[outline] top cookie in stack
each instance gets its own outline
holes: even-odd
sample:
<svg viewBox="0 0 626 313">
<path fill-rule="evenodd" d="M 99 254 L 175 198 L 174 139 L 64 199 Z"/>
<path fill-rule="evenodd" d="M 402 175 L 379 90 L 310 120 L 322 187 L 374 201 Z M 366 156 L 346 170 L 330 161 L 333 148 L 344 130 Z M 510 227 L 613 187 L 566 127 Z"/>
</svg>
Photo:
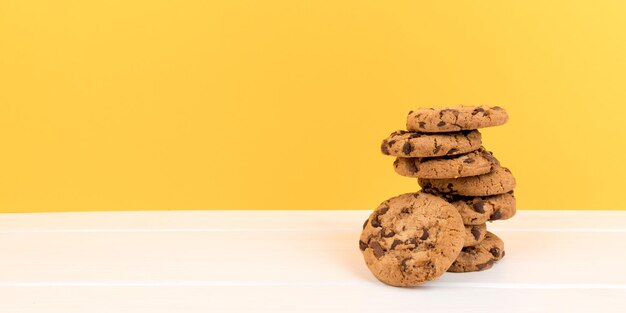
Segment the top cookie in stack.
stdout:
<svg viewBox="0 0 626 313">
<path fill-rule="evenodd" d="M 410 131 L 430 133 L 452 132 L 464 130 L 472 130 L 505 124 L 508 120 L 508 115 L 505 110 L 497 106 L 456 106 L 458 107 L 436 108 L 424 108 L 409 112 L 407 120 L 407 129 Z"/>
</svg>

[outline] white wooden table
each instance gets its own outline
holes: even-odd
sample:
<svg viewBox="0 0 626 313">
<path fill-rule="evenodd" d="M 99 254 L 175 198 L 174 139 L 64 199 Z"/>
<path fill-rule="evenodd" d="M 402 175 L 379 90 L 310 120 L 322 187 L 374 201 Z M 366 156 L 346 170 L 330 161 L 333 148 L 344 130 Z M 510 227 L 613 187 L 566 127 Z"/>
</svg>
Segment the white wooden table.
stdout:
<svg viewBox="0 0 626 313">
<path fill-rule="evenodd" d="M 439 280 L 418 288 L 395 288 L 384 285 L 375 280 L 365 266 L 358 248 L 358 236 L 369 211 L 155 211 L 149 212 L 117 212 L 0 214 L 0 313 L 37 312 L 47 313 L 100 312 L 394 312 L 626 312 L 626 211 L 522 211 L 513 219 L 490 224 L 489 228 L 505 241 L 506 257 L 490 270 L 477 273 L 448 273 Z"/>
</svg>

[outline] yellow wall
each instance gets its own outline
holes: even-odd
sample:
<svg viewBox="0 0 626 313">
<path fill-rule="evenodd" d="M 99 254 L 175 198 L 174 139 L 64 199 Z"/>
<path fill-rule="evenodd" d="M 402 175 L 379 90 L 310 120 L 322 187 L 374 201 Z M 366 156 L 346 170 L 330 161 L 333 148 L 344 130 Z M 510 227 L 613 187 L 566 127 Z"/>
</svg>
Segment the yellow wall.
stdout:
<svg viewBox="0 0 626 313">
<path fill-rule="evenodd" d="M 389 196 L 418 189 L 415 180 L 395 175 L 391 158 L 379 154 L 379 142 L 392 131 L 403 127 L 406 113 L 414 107 L 465 103 L 505 106 L 511 117 L 508 125 L 483 131 L 484 142 L 518 178 L 518 206 L 523 209 L 625 209 L 622 192 L 626 170 L 623 153 L 626 149 L 626 1 L 199 1 L 2 1 L 0 4 L 0 211 L 191 209 L 370 209 Z"/>
</svg>

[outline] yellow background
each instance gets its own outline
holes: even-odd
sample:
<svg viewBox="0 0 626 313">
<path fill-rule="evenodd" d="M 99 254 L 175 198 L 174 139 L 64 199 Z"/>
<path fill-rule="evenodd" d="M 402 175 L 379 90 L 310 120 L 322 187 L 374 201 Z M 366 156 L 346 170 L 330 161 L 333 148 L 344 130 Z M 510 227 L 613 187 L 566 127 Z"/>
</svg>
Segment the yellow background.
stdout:
<svg viewBox="0 0 626 313">
<path fill-rule="evenodd" d="M 0 211 L 32 211 L 182 209 L 371 209 L 388 197 L 418 189 L 415 180 L 395 175 L 391 158 L 379 154 L 379 142 L 392 131 L 403 127 L 406 113 L 415 107 L 462 104 L 486 104 L 504 106 L 512 117 L 506 126 L 483 130 L 484 143 L 518 178 L 518 206 L 523 209 L 625 209 L 622 199 L 626 137 L 626 1 L 117 1 L 0 1 Z"/>
</svg>

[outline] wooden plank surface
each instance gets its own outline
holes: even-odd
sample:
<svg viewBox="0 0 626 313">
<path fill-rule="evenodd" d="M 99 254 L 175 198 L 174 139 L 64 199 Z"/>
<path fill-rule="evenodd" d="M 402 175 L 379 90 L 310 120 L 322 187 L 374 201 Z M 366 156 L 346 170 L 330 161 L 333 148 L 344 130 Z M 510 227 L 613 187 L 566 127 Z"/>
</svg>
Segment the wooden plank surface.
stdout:
<svg viewBox="0 0 626 313">
<path fill-rule="evenodd" d="M 362 223 L 370 211 L 144 211 L 140 212 L 116 212 L 9 214 L 0 215 L 0 312 L 216 312 L 220 311 L 263 312 L 311 311 L 362 312 L 389 310 L 405 312 L 425 309 L 429 312 L 458 310 L 484 312 L 507 310 L 511 312 L 563 311 L 574 312 L 626 312 L 626 211 L 520 211 L 514 219 L 489 224 L 488 228 L 504 240 L 508 255 L 490 270 L 477 273 L 450 273 L 424 287 L 404 289 L 389 287 L 377 282 L 365 267 L 357 243 Z"/>
</svg>

